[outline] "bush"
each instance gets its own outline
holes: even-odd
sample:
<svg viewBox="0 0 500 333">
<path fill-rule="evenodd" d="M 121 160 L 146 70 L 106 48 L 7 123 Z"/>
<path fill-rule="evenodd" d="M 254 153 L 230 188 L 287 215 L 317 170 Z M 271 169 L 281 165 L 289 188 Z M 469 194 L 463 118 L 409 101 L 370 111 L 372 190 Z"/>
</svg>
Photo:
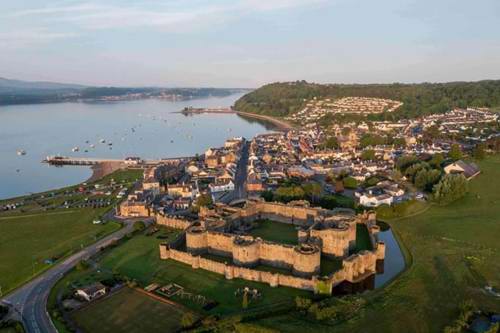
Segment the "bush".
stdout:
<svg viewBox="0 0 500 333">
<path fill-rule="evenodd" d="M 76 266 L 76 270 L 81 271 L 87 270 L 89 268 L 89 264 L 88 262 L 84 260 L 80 260 L 77 264 Z"/>
<path fill-rule="evenodd" d="M 181 322 L 182 327 L 187 328 L 192 326 L 195 322 L 195 318 L 192 313 L 188 312 L 187 312 L 182 315 Z"/>
</svg>

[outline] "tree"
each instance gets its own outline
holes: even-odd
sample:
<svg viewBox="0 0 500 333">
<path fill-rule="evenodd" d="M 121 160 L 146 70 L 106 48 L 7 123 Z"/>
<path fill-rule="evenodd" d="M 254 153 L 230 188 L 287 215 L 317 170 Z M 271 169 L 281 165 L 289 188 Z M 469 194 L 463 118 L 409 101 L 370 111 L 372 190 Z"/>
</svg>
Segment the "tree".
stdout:
<svg viewBox="0 0 500 333">
<path fill-rule="evenodd" d="M 420 171 L 428 168 L 428 164 L 424 162 L 420 162 L 415 164 L 414 164 L 407 168 L 405 172 L 406 177 L 412 182 L 415 182 L 415 178 L 417 173 Z"/>
<path fill-rule="evenodd" d="M 428 191 L 428 192 L 432 191 L 433 186 L 440 180 L 441 175 L 441 171 L 434 169 L 422 169 L 416 173 L 414 183 L 416 187 L 423 191 Z"/>
<path fill-rule="evenodd" d="M 146 226 L 144 222 L 142 221 L 136 221 L 135 223 L 134 221 L 133 227 L 134 231 L 139 232 L 145 230 Z"/>
<path fill-rule="evenodd" d="M 485 144 L 481 143 L 479 143 L 479 144 L 475 146 L 473 153 L 474 158 L 478 160 L 480 160 L 484 159 L 486 155 L 485 148 Z"/>
<path fill-rule="evenodd" d="M 273 192 L 269 190 L 268 190 L 261 192 L 261 197 L 267 202 L 272 202 L 273 200 Z"/>
<path fill-rule="evenodd" d="M 331 136 L 323 143 L 324 148 L 329 149 L 337 149 L 339 146 L 337 138 L 333 136 Z"/>
<path fill-rule="evenodd" d="M 462 157 L 462 152 L 459 144 L 452 144 L 449 154 L 449 156 L 452 160 L 456 161 L 461 159 Z"/>
<path fill-rule="evenodd" d="M 213 205 L 213 201 L 211 195 L 207 193 L 203 193 L 198 197 L 196 201 L 196 205 L 199 207 L 210 207 Z"/>
<path fill-rule="evenodd" d="M 375 151 L 371 149 L 366 149 L 368 150 L 363 150 L 361 154 L 361 159 L 365 161 L 370 160 L 375 160 Z"/>
<path fill-rule="evenodd" d="M 355 189 L 358 187 L 358 183 L 356 179 L 352 177 L 347 177 L 343 178 L 343 183 L 345 188 L 351 189 Z"/>
<path fill-rule="evenodd" d="M 414 164 L 419 162 L 419 159 L 414 155 L 402 155 L 396 162 L 396 168 L 402 172 L 403 172 L 409 167 Z"/>
<path fill-rule="evenodd" d="M 195 319 L 192 313 L 188 312 L 186 312 L 182 315 L 181 319 L 181 323 L 182 327 L 187 328 L 193 325 L 195 321 Z"/>
<path fill-rule="evenodd" d="M 322 192 L 322 188 L 320 184 L 316 183 L 307 183 L 302 186 L 302 188 L 305 194 L 312 202 L 316 202 L 319 197 L 320 197 Z"/>
<path fill-rule="evenodd" d="M 454 201 L 464 196 L 467 192 L 468 186 L 466 178 L 461 174 L 446 174 L 433 188 L 433 197 L 435 201 L 441 204 L 446 204 Z"/>
<path fill-rule="evenodd" d="M 442 163 L 444 162 L 444 158 L 442 154 L 440 153 L 436 153 L 436 155 L 435 153 L 429 162 L 428 162 L 432 167 L 437 169 L 441 168 Z"/>
</svg>

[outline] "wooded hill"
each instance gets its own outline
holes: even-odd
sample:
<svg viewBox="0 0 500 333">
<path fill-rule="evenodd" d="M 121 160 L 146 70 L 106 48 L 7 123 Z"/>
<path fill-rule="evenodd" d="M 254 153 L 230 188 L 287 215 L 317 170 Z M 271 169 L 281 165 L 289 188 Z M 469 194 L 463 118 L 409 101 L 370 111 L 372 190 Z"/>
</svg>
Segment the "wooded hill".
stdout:
<svg viewBox="0 0 500 333">
<path fill-rule="evenodd" d="M 368 120 L 395 120 L 403 118 L 410 118 L 422 115 L 445 112 L 455 107 L 500 107 L 500 80 L 486 80 L 475 82 L 427 83 L 413 84 L 318 84 L 302 81 L 268 84 L 241 97 L 235 104 L 235 110 L 279 117 L 284 117 L 301 110 L 307 101 L 314 97 L 321 98 L 338 98 L 350 96 L 384 98 L 402 101 L 404 105 L 394 112 L 368 116 Z"/>
</svg>

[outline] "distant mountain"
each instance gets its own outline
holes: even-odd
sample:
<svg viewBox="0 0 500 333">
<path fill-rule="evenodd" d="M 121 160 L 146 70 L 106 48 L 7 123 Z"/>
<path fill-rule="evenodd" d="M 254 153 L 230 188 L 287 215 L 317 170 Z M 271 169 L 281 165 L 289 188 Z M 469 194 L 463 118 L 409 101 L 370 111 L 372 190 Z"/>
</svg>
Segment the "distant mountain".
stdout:
<svg viewBox="0 0 500 333">
<path fill-rule="evenodd" d="M 32 93 L 36 92 L 40 93 L 44 92 L 48 93 L 77 91 L 82 90 L 87 87 L 83 85 L 40 81 L 33 81 L 35 82 L 27 81 L 17 80 L 2 78 L 0 76 L 0 93 Z"/>
<path fill-rule="evenodd" d="M 149 87 L 97 87 L 74 84 L 70 84 L 50 82 L 32 82 L 2 78 L 0 78 L 0 105 L 49 103 L 81 101 L 85 102 L 96 101 L 109 101 L 153 98 L 169 100 L 184 100 L 209 97 L 222 97 L 237 93 L 249 92 L 247 89 L 211 88 L 171 88 Z"/>
</svg>

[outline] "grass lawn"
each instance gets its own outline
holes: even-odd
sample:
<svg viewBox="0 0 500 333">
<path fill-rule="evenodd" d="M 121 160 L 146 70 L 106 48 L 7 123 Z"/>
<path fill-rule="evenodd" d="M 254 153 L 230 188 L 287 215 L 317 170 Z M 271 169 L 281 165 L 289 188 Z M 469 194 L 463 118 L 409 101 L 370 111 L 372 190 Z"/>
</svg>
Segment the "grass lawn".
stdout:
<svg viewBox="0 0 500 333">
<path fill-rule="evenodd" d="M 0 212 L 0 285 L 4 294 L 22 284 L 50 266 L 43 261 L 50 259 L 58 259 L 94 242 L 99 238 L 119 229 L 119 224 L 112 222 L 101 225 L 94 225 L 92 221 L 99 218 L 119 201 L 114 195 L 107 197 L 111 205 L 101 208 L 83 207 L 59 208 L 64 201 L 82 201 L 86 198 L 95 198 L 92 194 L 87 195 L 76 191 L 80 185 L 60 189 L 7 200 L 0 201 L 0 206 L 10 203 L 24 202 L 23 206 L 15 210 Z M 104 188 L 111 187 L 110 180 L 114 179 L 117 187 L 122 186 L 131 187 L 133 182 L 142 175 L 139 170 L 122 170 L 114 173 L 91 184 L 98 184 Z M 117 192 L 118 188 L 112 191 Z"/>
<path fill-rule="evenodd" d="M 171 260 L 160 260 L 158 246 L 162 241 L 155 238 L 140 235 L 134 237 L 122 245 L 114 249 L 100 260 L 100 264 L 103 269 L 109 269 L 135 279 L 143 286 L 153 282 L 164 284 L 174 282 L 182 286 L 189 292 L 202 295 L 211 300 L 219 302 L 219 305 L 210 311 L 211 314 L 226 314 L 242 310 L 242 297 L 235 297 L 234 293 L 238 288 L 249 287 L 258 289 L 262 294 L 262 298 L 257 301 L 250 301 L 249 309 L 256 307 L 287 301 L 293 302 L 294 297 L 298 295 L 310 295 L 310 293 L 290 288 L 272 288 L 266 284 L 242 280 L 243 279 L 226 280 L 224 276 L 199 269 L 195 270 L 190 266 Z M 200 308 L 188 300 L 175 299 L 194 310 L 200 311 Z"/>
<path fill-rule="evenodd" d="M 15 216 L 0 218 L 0 284 L 4 293 L 18 286 L 49 266 L 43 262 L 47 259 L 60 258 L 91 243 L 109 233 L 119 229 L 119 225 L 113 222 L 102 225 L 91 224 L 93 220 L 104 213 L 106 209 L 95 209 L 86 208 L 82 209 L 53 211 L 49 213 L 32 214 L 25 216 Z"/>
<path fill-rule="evenodd" d="M 298 233 L 294 225 L 271 221 L 269 220 L 261 220 L 255 222 L 258 226 L 251 230 L 250 234 L 255 237 L 259 237 L 265 240 L 281 243 L 292 244 L 298 244 Z"/>
<path fill-rule="evenodd" d="M 160 332 L 173 332 L 181 328 L 180 324 L 183 310 L 178 307 L 156 300 L 133 289 L 127 288 L 123 288 L 115 294 L 104 299 L 96 301 L 88 306 L 73 313 L 73 317 L 78 326 L 86 332 L 105 333 L 124 332 L 137 333 Z"/>
<path fill-rule="evenodd" d="M 464 198 L 446 207 L 434 206 L 420 214 L 409 217 L 389 221 L 396 235 L 402 242 L 411 265 L 408 270 L 385 288 L 368 293 L 364 296 L 369 303 L 355 318 L 334 327 L 306 321 L 296 314 L 290 314 L 262 320 L 255 324 L 290 332 L 318 331 L 325 332 L 442 332 L 444 327 L 452 323 L 459 315 L 459 305 L 466 300 L 472 300 L 481 310 L 500 312 L 500 300 L 482 291 L 485 285 L 500 286 L 500 154 L 479 163 L 483 173 L 470 182 L 470 193 Z"/>
</svg>

